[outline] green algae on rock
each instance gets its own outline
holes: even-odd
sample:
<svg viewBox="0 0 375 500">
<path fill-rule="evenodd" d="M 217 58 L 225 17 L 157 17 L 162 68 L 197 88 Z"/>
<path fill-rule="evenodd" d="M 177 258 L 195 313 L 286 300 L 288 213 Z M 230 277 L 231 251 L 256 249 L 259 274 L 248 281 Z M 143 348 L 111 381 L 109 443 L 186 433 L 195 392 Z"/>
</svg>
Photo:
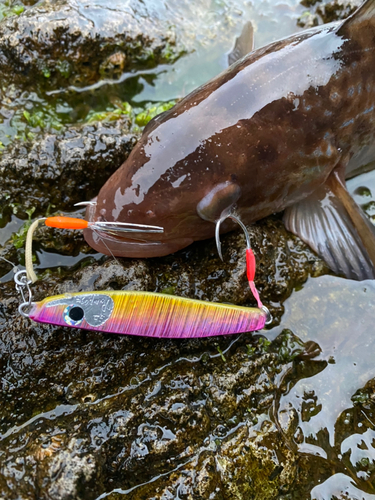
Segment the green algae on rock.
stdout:
<svg viewBox="0 0 375 500">
<path fill-rule="evenodd" d="M 135 118 L 135 122 L 138 126 L 143 127 L 153 118 L 158 115 L 172 108 L 176 101 L 168 101 L 170 102 L 162 103 L 158 104 L 150 103 L 146 106 L 145 110 L 137 114 Z"/>
<path fill-rule="evenodd" d="M 90 110 L 84 120 L 84 122 L 90 123 L 98 121 L 104 122 L 108 122 L 116 120 L 122 116 L 125 115 L 131 119 L 132 123 L 131 129 L 136 132 L 139 132 L 151 119 L 165 111 L 169 110 L 176 102 L 175 100 L 161 103 L 145 103 L 142 110 L 140 107 L 133 107 L 127 102 L 122 102 L 116 99 L 114 103 L 108 106 L 105 111 L 98 111 Z"/>
<path fill-rule="evenodd" d="M 18 4 L 12 5 L 11 1 L 9 0 L 1 4 L 0 5 L 0 20 L 6 17 L 15 15 L 17 16 L 21 14 L 25 9 L 24 5 L 20 4 Z"/>
</svg>

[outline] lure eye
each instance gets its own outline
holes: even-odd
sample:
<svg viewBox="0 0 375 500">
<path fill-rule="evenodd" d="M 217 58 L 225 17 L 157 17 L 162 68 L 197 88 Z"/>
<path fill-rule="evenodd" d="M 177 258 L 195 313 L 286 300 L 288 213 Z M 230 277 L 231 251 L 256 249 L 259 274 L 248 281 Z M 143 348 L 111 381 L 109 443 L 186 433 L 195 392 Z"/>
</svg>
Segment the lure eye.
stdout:
<svg viewBox="0 0 375 500">
<path fill-rule="evenodd" d="M 72 326 L 76 326 L 80 324 L 84 318 L 84 311 L 81 306 L 74 305 L 70 305 L 65 308 L 63 315 L 64 319 L 64 320 L 68 325 Z"/>
</svg>

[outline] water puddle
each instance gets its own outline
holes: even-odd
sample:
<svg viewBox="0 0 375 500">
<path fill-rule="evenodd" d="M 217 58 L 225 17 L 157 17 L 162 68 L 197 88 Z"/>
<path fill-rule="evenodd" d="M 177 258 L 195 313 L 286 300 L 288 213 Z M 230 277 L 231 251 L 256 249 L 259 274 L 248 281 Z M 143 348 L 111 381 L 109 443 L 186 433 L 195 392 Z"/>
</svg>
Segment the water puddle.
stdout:
<svg viewBox="0 0 375 500">
<path fill-rule="evenodd" d="M 14 215 L 12 215 L 9 222 L 2 228 L 0 228 L 0 246 L 3 246 L 12 236 L 15 233 L 21 228 L 24 223 L 24 221 L 18 218 Z"/>
<path fill-rule="evenodd" d="M 372 386 L 365 385 L 375 377 L 374 351 L 375 347 L 374 324 L 375 296 L 375 281 L 357 282 L 329 276 L 324 276 L 316 279 L 309 279 L 302 290 L 295 292 L 285 303 L 285 312 L 280 326 L 269 333 L 268 338 L 273 341 L 282 331 L 289 330 L 303 342 L 311 342 L 311 358 L 292 363 L 280 382 L 281 395 L 278 401 L 276 414 L 279 426 L 291 446 L 302 454 L 319 458 L 328 475 L 327 480 L 312 489 L 311 499 L 348 498 L 375 499 L 375 417 Z"/>
</svg>

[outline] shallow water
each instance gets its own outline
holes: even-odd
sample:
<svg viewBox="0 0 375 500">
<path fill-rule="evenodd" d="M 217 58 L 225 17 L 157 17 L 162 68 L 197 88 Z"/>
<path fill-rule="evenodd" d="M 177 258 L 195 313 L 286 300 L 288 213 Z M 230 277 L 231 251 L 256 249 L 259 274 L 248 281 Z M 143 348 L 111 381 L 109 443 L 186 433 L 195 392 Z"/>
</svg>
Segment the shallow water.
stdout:
<svg viewBox="0 0 375 500">
<path fill-rule="evenodd" d="M 249 1 L 245 0 L 204 0 L 196 3 L 178 0 L 163 1 L 159 0 L 148 0 L 143 3 L 145 13 L 169 20 L 171 24 L 179 27 L 179 34 L 183 42 L 186 54 L 172 65 L 161 65 L 156 69 L 123 74 L 117 81 L 103 80 L 80 90 L 80 95 L 90 99 L 90 92 L 95 89 L 95 100 L 105 100 L 104 94 L 115 93 L 123 99 L 138 103 L 150 101 L 158 102 L 182 97 L 224 70 L 228 66 L 227 55 L 232 49 L 236 38 L 240 33 L 246 21 L 251 20 L 255 33 L 255 47 L 260 47 L 275 40 L 291 34 L 300 29 L 296 24 L 297 19 L 305 9 L 300 5 L 298 0 L 289 0 L 277 2 L 264 0 Z M 114 8 L 117 12 L 126 11 L 133 3 L 129 0 L 115 3 Z M 94 3 L 104 7 L 114 4 L 109 0 L 101 0 Z M 88 6 L 93 3 L 81 0 L 80 4 L 84 6 L 86 13 Z M 89 14 L 95 23 L 95 8 L 89 10 Z"/>
<path fill-rule="evenodd" d="M 254 39 L 255 47 L 259 48 L 273 41 L 289 35 L 299 30 L 296 24 L 297 19 L 305 9 L 300 5 L 298 0 L 275 1 L 259 0 L 250 1 L 238 0 L 207 0 L 197 3 L 190 2 L 186 3 L 178 0 L 167 2 L 151 0 L 151 4 L 155 5 L 158 11 L 168 15 L 172 14 L 172 19 L 183 18 L 187 49 L 189 53 L 170 67 L 164 66 L 157 74 L 157 78 L 149 85 L 144 78 L 139 81 L 143 87 L 141 91 L 133 100 L 138 101 L 160 101 L 184 96 L 219 73 L 228 66 L 227 56 L 233 48 L 235 39 L 240 33 L 245 22 L 250 20 L 253 25 L 255 34 Z"/>
<path fill-rule="evenodd" d="M 2 89 L 8 98 L 3 100 L 0 115 L 0 143 L 6 146 L 17 137 L 25 138 L 34 133 L 33 126 L 39 126 L 45 130 L 58 130 L 67 125 L 85 121 L 91 113 L 104 111 L 116 101 L 129 102 L 134 106 L 141 106 L 148 102 L 159 102 L 182 97 L 220 72 L 227 67 L 227 55 L 230 51 L 245 22 L 250 19 L 254 26 L 256 47 L 262 46 L 269 42 L 297 31 L 296 21 L 299 15 L 305 10 L 297 0 L 288 0 L 281 2 L 258 0 L 253 2 L 241 0 L 207 0 L 192 3 L 185 0 L 171 0 L 167 2 L 160 0 L 148 0 L 142 3 L 132 0 L 98 0 L 94 1 L 80 0 L 76 2 L 76 12 L 91 23 L 93 30 L 108 29 L 108 20 L 102 19 L 110 12 L 117 16 L 135 12 L 136 18 L 155 18 L 167 21 L 171 27 L 178 27 L 178 39 L 185 51 L 185 55 L 172 64 L 164 64 L 154 68 L 148 68 L 129 71 L 114 79 L 109 79 L 104 76 L 93 84 L 84 83 L 42 92 L 31 90 L 8 99 L 15 89 L 10 88 Z M 25 120 L 24 111 L 30 114 Z"/>
</svg>

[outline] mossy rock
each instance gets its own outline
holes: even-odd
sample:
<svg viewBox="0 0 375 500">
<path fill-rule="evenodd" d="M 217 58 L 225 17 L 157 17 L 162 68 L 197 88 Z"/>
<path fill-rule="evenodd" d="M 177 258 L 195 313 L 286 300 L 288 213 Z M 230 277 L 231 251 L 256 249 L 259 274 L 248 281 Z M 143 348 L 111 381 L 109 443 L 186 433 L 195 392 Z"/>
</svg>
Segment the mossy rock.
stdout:
<svg viewBox="0 0 375 500">
<path fill-rule="evenodd" d="M 176 41 L 175 28 L 166 20 L 154 15 L 141 3 L 117 5 L 115 10 L 110 1 L 93 4 L 84 4 L 80 6 L 71 0 L 61 0 L 39 3 L 16 16 L 5 18 L 0 24 L 0 68 L 2 75 L 9 81 L 25 87 L 37 84 L 46 89 L 54 89 L 71 85 L 86 86 L 96 82 L 102 77 L 113 78 L 125 71 L 130 71 L 136 68 L 154 67 L 158 64 L 174 61 L 184 53 L 184 47 Z"/>
</svg>

